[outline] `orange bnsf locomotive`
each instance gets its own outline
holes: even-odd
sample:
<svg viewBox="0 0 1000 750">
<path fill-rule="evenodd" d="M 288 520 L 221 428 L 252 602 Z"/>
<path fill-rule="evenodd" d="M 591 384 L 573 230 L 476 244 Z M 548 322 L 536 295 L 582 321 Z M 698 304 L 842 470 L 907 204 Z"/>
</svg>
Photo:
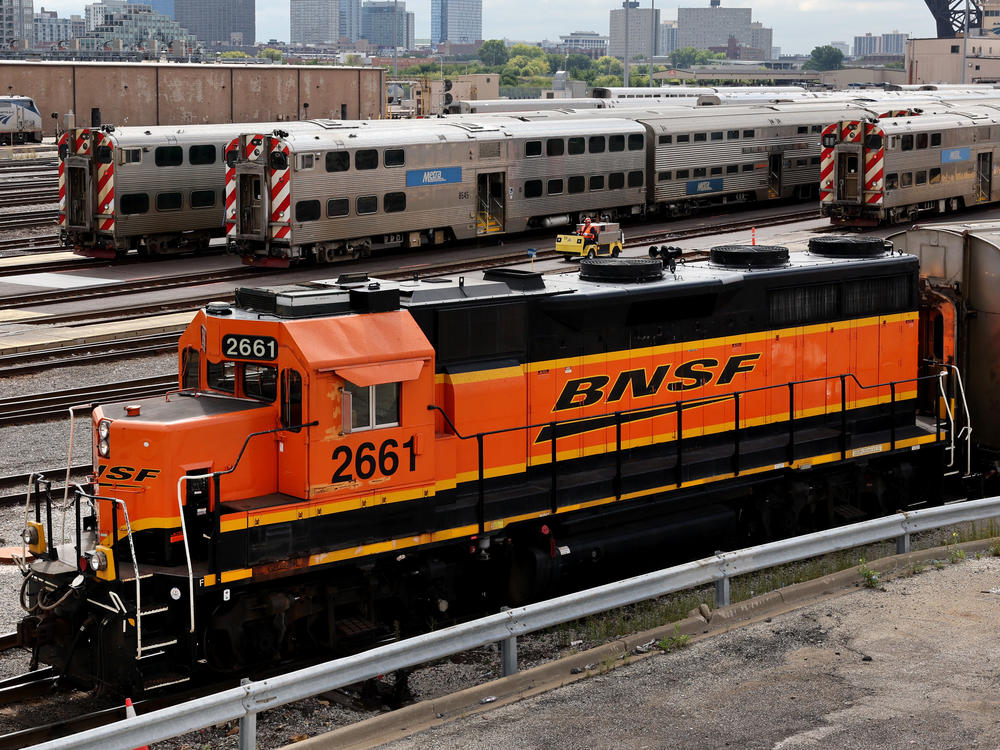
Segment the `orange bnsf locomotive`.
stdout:
<svg viewBox="0 0 1000 750">
<path fill-rule="evenodd" d="M 501 268 L 474 278 L 428 278 L 393 284 L 356 274 L 334 280 L 238 291 L 235 305 L 215 303 L 200 311 L 179 341 L 179 388 L 165 397 L 102 405 L 93 410 L 94 485 L 77 487 L 66 518 L 59 518 L 42 481 L 25 541 L 37 558 L 25 567 L 21 640 L 42 661 L 81 684 L 148 690 L 207 672 L 235 672 L 350 648 L 506 603 L 520 603 L 643 567 L 662 567 L 689 553 L 735 545 L 936 500 L 953 425 L 917 410 L 923 380 L 935 404 L 941 377 L 918 372 L 918 269 L 915 257 L 892 254 L 878 240 L 790 258 L 785 248 L 737 247 L 713 249 L 712 259 L 665 273 L 660 259 L 584 259 L 578 273 L 555 276 Z"/>
</svg>

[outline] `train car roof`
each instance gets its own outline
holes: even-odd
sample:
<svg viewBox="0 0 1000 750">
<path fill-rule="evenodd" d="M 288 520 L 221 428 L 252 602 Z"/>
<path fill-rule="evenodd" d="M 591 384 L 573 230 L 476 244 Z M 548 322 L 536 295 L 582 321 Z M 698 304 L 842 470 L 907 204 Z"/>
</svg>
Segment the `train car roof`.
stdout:
<svg viewBox="0 0 1000 750">
<path fill-rule="evenodd" d="M 1000 108 L 987 105 L 982 107 L 970 107 L 942 112 L 927 113 L 914 117 L 906 117 L 886 118 L 879 120 L 878 125 L 884 134 L 903 132 L 926 131 L 940 129 L 944 127 L 970 127 L 978 125 L 987 125 L 1000 123 Z"/>
<path fill-rule="evenodd" d="M 370 278 L 365 273 L 345 274 L 338 278 L 259 288 L 237 288 L 235 308 L 227 307 L 221 314 L 247 320 L 292 320 L 344 315 L 494 302 L 498 304 L 525 298 L 552 299 L 556 304 L 586 305 L 596 300 L 627 295 L 636 299 L 647 299 L 667 296 L 681 298 L 694 294 L 730 291 L 737 285 L 749 282 L 795 284 L 800 275 L 825 267 L 836 267 L 846 272 L 852 268 L 858 276 L 868 277 L 876 265 L 891 266 L 916 263 L 915 256 L 886 253 L 867 258 L 831 258 L 804 252 L 792 254 L 787 262 L 771 268 L 753 269 L 728 267 L 705 261 L 681 264 L 673 275 L 665 270 L 661 278 L 642 282 L 584 279 L 580 271 L 558 274 L 546 274 L 511 268 L 490 269 L 480 274 L 418 278 L 399 282 Z M 626 262 L 631 259 L 601 259 L 610 264 Z"/>
</svg>

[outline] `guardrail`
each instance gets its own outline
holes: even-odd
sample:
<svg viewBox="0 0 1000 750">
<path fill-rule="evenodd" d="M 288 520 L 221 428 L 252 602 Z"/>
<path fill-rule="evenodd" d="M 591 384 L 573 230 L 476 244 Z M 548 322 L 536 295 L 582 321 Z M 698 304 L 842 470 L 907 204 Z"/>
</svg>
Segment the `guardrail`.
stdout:
<svg viewBox="0 0 1000 750">
<path fill-rule="evenodd" d="M 177 736 L 222 722 L 240 719 L 240 750 L 256 747 L 256 713 L 338 688 L 492 643 L 502 643 L 506 673 L 518 636 L 670 593 L 715 583 L 717 605 L 729 604 L 729 578 L 783 564 L 870 543 L 896 538 L 898 552 L 908 552 L 910 534 L 962 522 L 976 521 L 1000 516 L 1000 496 L 904 513 L 714 556 L 527 606 L 510 609 L 494 615 L 265 680 L 244 683 L 237 688 L 34 746 L 34 750 L 68 749 L 81 750 L 126 750 Z"/>
</svg>

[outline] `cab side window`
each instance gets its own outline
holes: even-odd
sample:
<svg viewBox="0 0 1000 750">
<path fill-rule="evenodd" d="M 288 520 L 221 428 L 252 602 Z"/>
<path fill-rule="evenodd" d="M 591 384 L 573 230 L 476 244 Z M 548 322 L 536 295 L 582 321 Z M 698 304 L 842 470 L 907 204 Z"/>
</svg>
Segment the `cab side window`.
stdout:
<svg viewBox="0 0 1000 750">
<path fill-rule="evenodd" d="M 395 426 L 399 425 L 399 383 L 388 383 L 371 386 L 358 386 L 345 380 L 343 390 L 345 397 L 343 407 L 345 433 Z"/>
<path fill-rule="evenodd" d="M 188 347 L 184 350 L 183 359 L 181 389 L 197 389 L 199 385 L 200 365 L 200 353 L 196 349 Z"/>
</svg>

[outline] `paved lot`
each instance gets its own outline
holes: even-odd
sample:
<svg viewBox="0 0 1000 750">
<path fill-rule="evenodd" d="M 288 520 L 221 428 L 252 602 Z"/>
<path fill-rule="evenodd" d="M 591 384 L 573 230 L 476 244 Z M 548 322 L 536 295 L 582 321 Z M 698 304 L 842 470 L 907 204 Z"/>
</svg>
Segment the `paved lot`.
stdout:
<svg viewBox="0 0 1000 750">
<path fill-rule="evenodd" d="M 969 559 L 937 569 L 930 563 L 921 574 L 886 581 L 880 589 L 857 589 L 732 631 L 703 638 L 673 653 L 653 656 L 529 699 L 459 719 L 385 746 L 394 750 L 425 748 L 499 749 L 570 748 L 682 748 L 694 750 L 724 748 L 880 748 L 1000 748 L 1000 649 L 996 633 L 1000 624 L 1000 592 L 1000 558 Z"/>
</svg>

